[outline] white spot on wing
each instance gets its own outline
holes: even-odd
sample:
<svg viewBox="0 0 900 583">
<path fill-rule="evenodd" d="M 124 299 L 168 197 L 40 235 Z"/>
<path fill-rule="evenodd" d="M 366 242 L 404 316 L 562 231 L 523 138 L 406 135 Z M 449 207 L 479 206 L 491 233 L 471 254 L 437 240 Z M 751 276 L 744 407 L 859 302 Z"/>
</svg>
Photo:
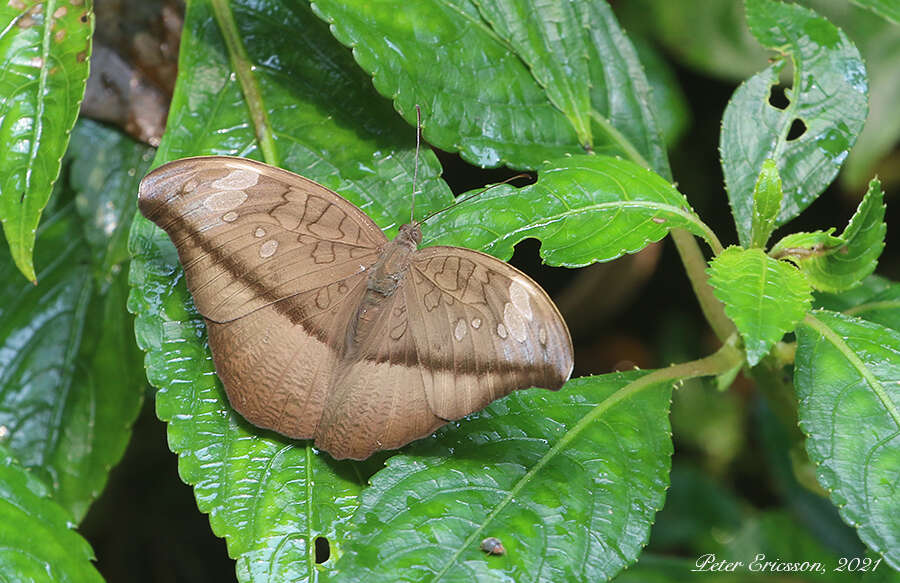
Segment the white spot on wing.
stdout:
<svg viewBox="0 0 900 583">
<path fill-rule="evenodd" d="M 224 190 L 242 190 L 253 186 L 257 184 L 260 176 L 257 172 L 241 168 L 232 169 L 228 175 L 215 181 L 211 184 L 212 188 Z"/>
<path fill-rule="evenodd" d="M 519 278 L 513 278 L 509 287 L 509 292 L 511 303 L 520 313 L 526 320 L 531 321 L 533 317 L 527 283 Z"/>
<path fill-rule="evenodd" d="M 454 331 L 454 336 L 457 341 L 462 341 L 466 335 L 467 331 L 466 321 L 463 319 L 459 319 L 456 324 Z"/>
<path fill-rule="evenodd" d="M 497 333 L 500 338 L 505 339 L 508 335 L 507 329 L 506 328 L 503 323 L 498 323 L 497 328 Z"/>
<path fill-rule="evenodd" d="M 258 227 L 254 233 L 255 237 L 260 238 L 264 237 L 266 235 L 266 231 L 262 227 Z"/>
<path fill-rule="evenodd" d="M 503 321 L 508 329 L 511 336 L 516 340 L 523 343 L 527 337 L 527 333 L 526 324 L 519 310 L 514 307 L 513 304 L 508 302 L 504 307 Z"/>
<path fill-rule="evenodd" d="M 274 239 L 270 239 L 262 244 L 259 251 L 260 257 L 265 258 L 271 257 L 276 251 L 278 246 L 278 242 Z"/>
<path fill-rule="evenodd" d="M 248 197 L 245 192 L 238 190 L 227 190 L 213 193 L 204 200 L 203 204 L 208 210 L 219 212 L 230 211 L 236 208 L 246 201 Z"/>
<path fill-rule="evenodd" d="M 238 219 L 238 215 L 239 214 L 234 211 L 230 211 L 223 215 L 222 220 L 226 222 L 233 222 Z"/>
<path fill-rule="evenodd" d="M 481 327 L 482 323 L 482 319 L 477 317 L 472 320 L 471 324 L 474 329 L 478 329 Z"/>
<path fill-rule="evenodd" d="M 539 341 L 542 345 L 546 345 L 547 341 L 547 332 L 545 327 L 544 326 L 540 326 L 539 331 Z"/>
</svg>

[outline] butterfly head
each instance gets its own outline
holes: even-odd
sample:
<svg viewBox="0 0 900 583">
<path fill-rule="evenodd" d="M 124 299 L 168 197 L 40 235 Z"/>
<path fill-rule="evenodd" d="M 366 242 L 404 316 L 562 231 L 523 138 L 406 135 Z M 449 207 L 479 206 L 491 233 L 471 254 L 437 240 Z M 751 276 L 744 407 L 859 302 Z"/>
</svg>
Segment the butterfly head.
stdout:
<svg viewBox="0 0 900 583">
<path fill-rule="evenodd" d="M 414 249 L 418 247 L 422 240 L 422 234 L 419 222 L 413 222 L 409 224 L 405 224 L 400 227 L 395 241 L 407 243 Z"/>
</svg>

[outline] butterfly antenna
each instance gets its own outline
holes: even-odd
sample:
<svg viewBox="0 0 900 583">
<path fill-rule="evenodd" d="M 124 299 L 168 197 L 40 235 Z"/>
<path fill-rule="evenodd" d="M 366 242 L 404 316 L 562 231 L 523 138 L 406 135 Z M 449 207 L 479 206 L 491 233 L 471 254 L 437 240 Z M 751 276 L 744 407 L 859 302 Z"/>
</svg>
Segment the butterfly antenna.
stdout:
<svg viewBox="0 0 900 583">
<path fill-rule="evenodd" d="M 417 119 L 416 130 L 416 144 L 414 168 L 413 186 L 411 210 L 410 224 L 414 223 L 414 219 L 415 201 L 417 178 L 419 163 L 419 157 L 421 137 L 421 129 L 422 125 L 421 120 L 421 112 L 420 107 L 417 103 L 415 107 Z"/>
<path fill-rule="evenodd" d="M 489 190 L 502 185 L 508 184 L 514 180 L 522 178 L 532 178 L 529 174 L 521 173 L 489 186 L 460 200 L 455 201 L 450 205 L 428 214 L 420 223 L 423 223 L 440 213 L 459 205 L 471 199 L 481 195 Z"/>
</svg>

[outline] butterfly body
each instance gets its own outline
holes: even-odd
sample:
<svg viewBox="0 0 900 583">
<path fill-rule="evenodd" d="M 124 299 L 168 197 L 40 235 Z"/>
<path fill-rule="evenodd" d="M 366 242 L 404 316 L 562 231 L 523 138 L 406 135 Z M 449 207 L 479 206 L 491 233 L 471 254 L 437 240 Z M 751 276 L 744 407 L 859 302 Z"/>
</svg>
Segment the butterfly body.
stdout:
<svg viewBox="0 0 900 583">
<path fill-rule="evenodd" d="M 309 439 L 336 458 L 363 459 L 378 449 L 392 449 L 429 434 L 449 420 L 461 418 L 513 390 L 535 386 L 557 390 L 572 372 L 572 349 L 567 327 L 546 294 L 529 277 L 490 255 L 459 247 L 418 247 L 423 237 L 418 222 L 403 226 L 390 242 L 366 214 L 337 194 L 298 175 L 254 161 L 227 157 L 201 157 L 177 160 L 152 171 L 142 182 L 139 198 L 140 212 L 165 230 L 174 242 L 198 311 L 205 318 L 215 367 L 233 407 L 252 424 L 296 438 Z"/>
</svg>

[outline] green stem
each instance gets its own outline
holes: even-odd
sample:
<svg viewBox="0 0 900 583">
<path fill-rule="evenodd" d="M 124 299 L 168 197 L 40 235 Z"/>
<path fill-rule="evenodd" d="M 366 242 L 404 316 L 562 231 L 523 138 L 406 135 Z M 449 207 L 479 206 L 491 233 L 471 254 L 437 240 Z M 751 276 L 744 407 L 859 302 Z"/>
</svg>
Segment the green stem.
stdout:
<svg viewBox="0 0 900 583">
<path fill-rule="evenodd" d="M 672 229 L 670 233 L 685 267 L 686 272 L 704 315 L 719 340 L 723 342 L 736 331 L 734 324 L 725 314 L 723 304 L 714 296 L 712 287 L 708 284 L 708 277 L 705 271 L 707 263 L 701 252 L 693 235 L 687 231 L 680 229 Z"/>
<path fill-rule="evenodd" d="M 256 78 L 253 73 L 254 67 L 251 63 L 243 44 L 228 0 L 210 0 L 218 24 L 226 45 L 232 65 L 235 71 L 248 107 L 258 143 L 266 162 L 276 166 L 280 165 L 274 141 L 273 132 L 267 114 Z"/>
</svg>

